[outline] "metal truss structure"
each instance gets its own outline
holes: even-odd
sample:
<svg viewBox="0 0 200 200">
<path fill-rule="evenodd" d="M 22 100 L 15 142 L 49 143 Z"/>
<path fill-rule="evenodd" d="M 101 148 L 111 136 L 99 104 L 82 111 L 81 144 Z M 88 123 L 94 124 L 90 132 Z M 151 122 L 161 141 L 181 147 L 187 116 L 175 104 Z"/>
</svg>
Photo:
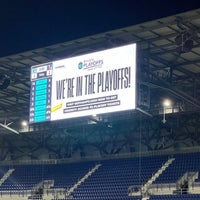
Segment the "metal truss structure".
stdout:
<svg viewBox="0 0 200 200">
<path fill-rule="evenodd" d="M 4 127 L 0 127 L 0 131 L 1 135 L 0 140 L 1 145 L 0 150 L 1 160 L 4 160 L 8 155 L 14 160 L 24 156 L 29 156 L 29 158 L 38 158 L 38 152 L 43 149 L 47 150 L 49 157 L 62 158 L 67 158 L 73 156 L 74 152 L 79 151 L 80 155 L 84 157 L 88 153 L 86 148 L 95 148 L 102 155 L 110 155 L 119 153 L 128 149 L 127 151 L 134 152 L 142 148 L 147 151 L 151 150 L 161 150 L 170 148 L 189 147 L 193 145 L 198 146 L 200 143 L 199 135 L 200 129 L 200 73 L 200 9 L 191 11 L 144 23 L 70 41 L 24 52 L 18 54 L 0 58 L 0 124 L 13 122 L 9 127 L 21 134 L 17 135 Z M 48 123 L 31 125 L 25 128 L 21 127 L 21 120 L 28 120 L 29 111 L 30 69 L 31 66 L 56 60 L 128 44 L 137 42 L 137 71 L 138 105 L 136 110 L 118 113 L 106 114 L 94 117 L 92 116 Z M 164 109 L 161 101 L 167 97 L 171 99 L 173 104 L 170 108 Z M 162 122 L 164 113 L 166 118 Z"/>
</svg>

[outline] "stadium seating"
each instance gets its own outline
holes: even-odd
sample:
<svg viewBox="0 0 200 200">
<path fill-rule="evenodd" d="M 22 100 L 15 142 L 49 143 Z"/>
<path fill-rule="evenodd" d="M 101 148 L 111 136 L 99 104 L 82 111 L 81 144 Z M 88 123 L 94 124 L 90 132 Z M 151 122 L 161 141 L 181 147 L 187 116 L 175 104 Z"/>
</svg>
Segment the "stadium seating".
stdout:
<svg viewBox="0 0 200 200">
<path fill-rule="evenodd" d="M 90 176 L 76 188 L 74 190 L 72 194 L 73 199 L 82 200 L 99 200 L 101 199 L 116 200 L 120 199 L 127 200 L 141 199 L 141 197 L 132 197 L 128 196 L 128 189 L 130 185 L 138 189 L 150 179 L 160 168 L 167 160 L 171 156 L 167 155 L 153 156 L 139 157 L 115 159 L 96 161 L 92 161 L 63 164 L 29 165 L 20 165 L 12 166 L 15 170 L 0 187 L 0 193 L 7 191 L 22 191 L 31 190 L 44 180 L 54 180 L 54 184 L 53 188 L 65 188 L 66 190 L 72 187 L 98 163 L 102 165 Z M 174 155 L 175 160 L 154 182 L 158 184 L 176 182 L 185 172 L 196 171 L 200 171 L 200 153 L 189 153 L 187 154 L 178 154 Z M 177 194 L 175 195 L 153 195 L 149 198 L 154 200 L 161 199 L 159 200 L 166 199 L 180 200 L 189 199 L 200 199 L 200 194 Z M 10 167 L 6 166 L 0 166 L 0 176 L 2 177 Z M 199 182 L 199 179 L 195 180 Z"/>
<path fill-rule="evenodd" d="M 169 166 L 165 172 L 166 173 L 161 174 L 157 180 L 156 179 L 156 183 L 168 183 L 175 182 L 186 172 L 188 172 L 199 171 L 200 167 L 200 154 L 198 153 L 192 153 L 188 154 L 178 154 L 174 155 L 175 161 L 173 164 Z M 199 177 L 197 181 L 199 181 L 200 180 Z"/>
</svg>

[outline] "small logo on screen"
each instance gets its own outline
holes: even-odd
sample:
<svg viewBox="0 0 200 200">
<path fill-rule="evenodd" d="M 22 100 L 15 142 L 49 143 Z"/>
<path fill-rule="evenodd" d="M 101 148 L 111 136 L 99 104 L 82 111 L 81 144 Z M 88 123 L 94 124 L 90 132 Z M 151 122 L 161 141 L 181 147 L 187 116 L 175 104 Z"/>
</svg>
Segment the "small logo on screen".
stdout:
<svg viewBox="0 0 200 200">
<path fill-rule="evenodd" d="M 81 62 L 79 62 L 78 67 L 78 69 L 82 69 L 83 65 L 83 63 Z"/>
<path fill-rule="evenodd" d="M 93 59 L 84 60 L 82 63 L 82 61 L 78 63 L 78 69 L 91 70 L 102 67 L 103 63 L 103 60 L 95 60 L 92 58 Z"/>
<path fill-rule="evenodd" d="M 32 71 L 32 73 L 37 73 L 37 68 L 33 68 Z"/>
</svg>

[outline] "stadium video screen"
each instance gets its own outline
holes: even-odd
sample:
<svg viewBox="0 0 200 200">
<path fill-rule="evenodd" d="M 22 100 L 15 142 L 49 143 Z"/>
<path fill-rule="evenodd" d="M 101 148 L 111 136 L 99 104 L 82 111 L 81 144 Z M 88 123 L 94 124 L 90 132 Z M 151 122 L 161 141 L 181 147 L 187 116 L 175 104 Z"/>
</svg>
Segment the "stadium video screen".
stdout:
<svg viewBox="0 0 200 200">
<path fill-rule="evenodd" d="M 128 45 L 96 52 L 70 58 L 60 60 L 31 67 L 30 105 L 29 122 L 33 123 L 57 120 L 92 115 L 122 111 L 135 109 L 136 103 L 136 43 Z"/>
</svg>

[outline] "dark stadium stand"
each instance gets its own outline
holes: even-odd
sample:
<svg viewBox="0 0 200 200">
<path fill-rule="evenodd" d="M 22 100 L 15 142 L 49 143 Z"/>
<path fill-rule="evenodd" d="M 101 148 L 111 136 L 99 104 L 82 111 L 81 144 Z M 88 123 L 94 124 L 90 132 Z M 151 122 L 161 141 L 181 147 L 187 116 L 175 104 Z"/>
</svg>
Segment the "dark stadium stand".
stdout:
<svg viewBox="0 0 200 200">
<path fill-rule="evenodd" d="M 159 156 L 157 157 L 146 157 L 141 159 L 141 172 L 139 172 L 140 162 L 139 158 L 112 160 L 106 161 L 102 161 L 102 167 L 89 179 L 83 184 L 79 187 L 77 191 L 75 191 L 74 196 L 78 195 L 79 196 L 84 196 L 85 191 L 90 191 L 88 195 L 89 195 L 91 199 L 96 198 L 101 198 L 102 196 L 107 197 L 113 198 L 113 194 L 115 199 L 122 199 L 127 198 L 128 190 L 129 185 L 138 185 L 144 182 L 150 178 L 152 174 L 157 170 L 164 160 L 165 159 Z M 149 164 L 153 161 L 154 163 L 153 165 Z M 145 164 L 150 163 L 147 165 Z"/>
<path fill-rule="evenodd" d="M 155 183 L 168 183 L 175 182 L 186 172 L 200 171 L 199 170 L 200 166 L 200 162 L 199 153 L 191 153 L 189 154 L 178 154 L 174 156 L 175 160 L 176 160 L 173 164 L 168 167 L 165 173 L 161 174 L 158 178 Z M 196 180 L 199 181 L 200 179 Z"/>
<path fill-rule="evenodd" d="M 125 200 L 134 199 L 141 199 L 141 196 L 128 196 L 128 187 L 133 186 L 135 190 L 139 190 L 141 186 L 145 184 L 160 168 L 170 156 L 167 155 L 159 156 L 140 157 L 106 160 L 98 161 L 102 164 L 95 172 L 75 188 L 72 193 L 73 199 L 81 200 L 86 199 L 92 200 L 97 199 L 121 199 Z M 54 180 L 54 184 L 51 189 L 65 188 L 63 189 L 68 190 L 95 166 L 96 162 L 92 161 L 87 162 L 85 162 L 62 164 L 32 165 L 21 165 L 11 166 L 15 170 L 0 187 L 1 193 L 6 190 L 13 191 L 33 190 L 39 183 L 45 180 Z M 174 155 L 175 160 L 157 179 L 153 184 L 174 183 L 186 172 L 199 171 L 200 169 L 200 164 L 199 153 L 189 153 L 185 154 L 178 154 Z M 161 199 L 172 199 L 176 200 L 181 199 L 200 199 L 200 194 L 176 194 L 172 195 L 151 195 L 150 199 L 154 200 Z M 10 167 L 2 166 L 0 169 L 1 177 Z M 195 182 L 199 182 L 198 178 Z"/>
<path fill-rule="evenodd" d="M 160 195 L 156 196 L 153 196 L 149 199 L 154 200 L 165 200 L 169 199 L 176 200 L 199 200 L 200 196 L 198 195 L 190 194 L 186 194 L 188 195 L 172 195 L 174 196 L 170 195 L 162 195 L 164 196 Z"/>
<path fill-rule="evenodd" d="M 54 187 L 63 187 L 67 188 L 70 187 L 80 178 L 92 167 L 92 163 L 83 163 L 79 164 L 73 163 L 74 164 L 70 164 L 48 165 L 31 165 L 17 166 L 13 166 L 14 170 L 15 168 L 15 173 L 12 174 L 4 183 L 1 187 L 1 189 L 19 190 L 24 189 L 31 189 L 36 185 L 42 181 L 45 180 L 54 180 Z"/>
</svg>

